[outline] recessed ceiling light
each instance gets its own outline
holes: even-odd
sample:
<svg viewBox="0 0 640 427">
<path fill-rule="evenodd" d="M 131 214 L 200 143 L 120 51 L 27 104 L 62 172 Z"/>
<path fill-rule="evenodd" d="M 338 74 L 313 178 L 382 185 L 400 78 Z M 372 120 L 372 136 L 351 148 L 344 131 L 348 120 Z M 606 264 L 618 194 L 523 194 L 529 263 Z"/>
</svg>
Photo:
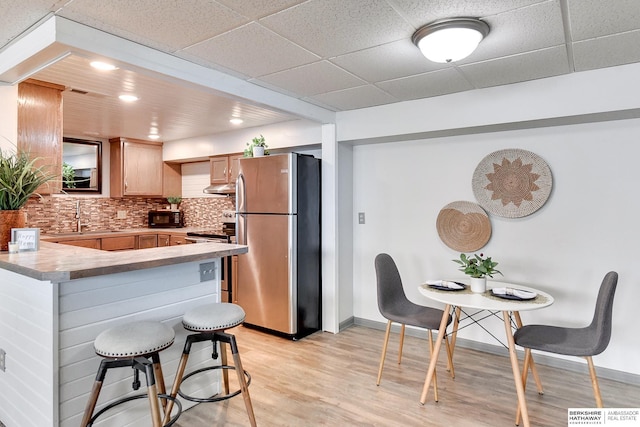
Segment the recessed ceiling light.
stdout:
<svg viewBox="0 0 640 427">
<path fill-rule="evenodd" d="M 150 134 L 149 133 L 148 138 L 152 139 L 156 140 L 154 139 L 159 139 L 160 136 L 157 134 Z"/>
<path fill-rule="evenodd" d="M 139 99 L 137 96 L 128 94 L 124 94 L 119 96 L 119 99 L 126 102 L 133 102 L 138 100 Z"/>
<path fill-rule="evenodd" d="M 231 120 L 230 118 L 230 123 L 235 124 L 235 125 L 242 124 L 243 122 L 243 120 L 239 118 L 232 118 Z"/>
<path fill-rule="evenodd" d="M 94 61 L 89 64 L 94 68 L 104 71 L 112 71 L 118 68 L 114 65 L 103 62 L 98 61 Z"/>
</svg>

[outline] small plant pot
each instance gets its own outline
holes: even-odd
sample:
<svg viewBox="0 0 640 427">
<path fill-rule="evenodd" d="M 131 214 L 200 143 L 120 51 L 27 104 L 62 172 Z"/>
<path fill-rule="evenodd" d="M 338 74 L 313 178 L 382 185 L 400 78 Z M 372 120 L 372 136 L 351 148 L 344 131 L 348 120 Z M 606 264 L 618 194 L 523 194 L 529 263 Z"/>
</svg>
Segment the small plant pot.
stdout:
<svg viewBox="0 0 640 427">
<path fill-rule="evenodd" d="M 178 204 L 170 204 L 170 208 L 173 212 L 174 211 L 178 210 Z"/>
<path fill-rule="evenodd" d="M 256 146 L 252 148 L 253 152 L 253 157 L 260 157 L 264 156 L 264 154 L 265 148 L 263 147 Z"/>
<path fill-rule="evenodd" d="M 484 293 L 486 290 L 486 277 L 478 278 L 473 278 L 473 276 L 470 280 L 470 287 L 472 292 L 477 293 Z"/>
</svg>

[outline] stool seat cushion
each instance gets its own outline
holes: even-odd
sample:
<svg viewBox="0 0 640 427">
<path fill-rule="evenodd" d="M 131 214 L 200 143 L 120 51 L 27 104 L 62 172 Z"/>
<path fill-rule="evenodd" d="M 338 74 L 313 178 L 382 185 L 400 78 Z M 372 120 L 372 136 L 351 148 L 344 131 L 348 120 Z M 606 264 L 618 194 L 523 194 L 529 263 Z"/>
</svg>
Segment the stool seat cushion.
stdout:
<svg viewBox="0 0 640 427">
<path fill-rule="evenodd" d="M 245 311 L 239 306 L 232 303 L 213 303 L 204 305 L 188 310 L 183 317 L 183 325 L 185 329 L 193 331 L 211 331 L 222 330 L 236 326 L 242 323 L 245 318 Z"/>
<path fill-rule="evenodd" d="M 94 345 L 96 353 L 101 356 L 111 358 L 126 358 L 146 355 L 163 350 L 173 344 L 175 336 L 175 331 L 170 327 L 160 322 L 146 321 L 133 322 L 117 326 L 106 330 L 99 334 L 94 341 Z"/>
</svg>

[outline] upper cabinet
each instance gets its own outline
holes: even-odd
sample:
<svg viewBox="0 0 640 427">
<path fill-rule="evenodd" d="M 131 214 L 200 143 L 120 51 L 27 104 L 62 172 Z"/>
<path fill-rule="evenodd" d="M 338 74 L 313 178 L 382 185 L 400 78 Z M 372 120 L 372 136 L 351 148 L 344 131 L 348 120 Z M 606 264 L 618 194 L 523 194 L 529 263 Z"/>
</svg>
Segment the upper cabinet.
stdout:
<svg viewBox="0 0 640 427">
<path fill-rule="evenodd" d="M 244 156 L 241 154 L 233 154 L 231 155 L 223 155 L 210 157 L 210 180 L 211 184 L 224 184 L 235 183 L 238 175 L 239 159 Z"/>
<path fill-rule="evenodd" d="M 61 188 L 63 129 L 62 94 L 63 86 L 30 79 L 18 85 L 18 124 L 17 147 L 22 150 L 29 152 L 32 158 L 38 158 L 35 165 L 48 167 L 57 178 L 40 187 L 36 192 L 40 194 L 46 194 L 59 193 Z"/>
<path fill-rule="evenodd" d="M 110 143 L 110 185 L 111 197 L 134 196 L 163 197 L 163 172 L 164 164 L 162 160 L 162 143 L 124 138 L 111 138 Z"/>
</svg>

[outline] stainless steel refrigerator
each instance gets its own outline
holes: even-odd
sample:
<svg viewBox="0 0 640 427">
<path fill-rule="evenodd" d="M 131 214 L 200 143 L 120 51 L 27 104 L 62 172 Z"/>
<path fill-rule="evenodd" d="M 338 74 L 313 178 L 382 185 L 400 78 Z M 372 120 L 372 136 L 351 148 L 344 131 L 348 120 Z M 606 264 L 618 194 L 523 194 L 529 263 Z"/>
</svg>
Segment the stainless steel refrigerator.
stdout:
<svg viewBox="0 0 640 427">
<path fill-rule="evenodd" d="M 272 333 L 294 339 L 303 337 L 321 328 L 320 181 L 320 160 L 312 156 L 290 153 L 260 157 L 240 159 L 236 193 L 237 218 L 236 233 L 238 243 L 248 245 L 248 253 L 238 256 L 238 277 L 236 301 L 246 312 L 245 324 Z"/>
</svg>

